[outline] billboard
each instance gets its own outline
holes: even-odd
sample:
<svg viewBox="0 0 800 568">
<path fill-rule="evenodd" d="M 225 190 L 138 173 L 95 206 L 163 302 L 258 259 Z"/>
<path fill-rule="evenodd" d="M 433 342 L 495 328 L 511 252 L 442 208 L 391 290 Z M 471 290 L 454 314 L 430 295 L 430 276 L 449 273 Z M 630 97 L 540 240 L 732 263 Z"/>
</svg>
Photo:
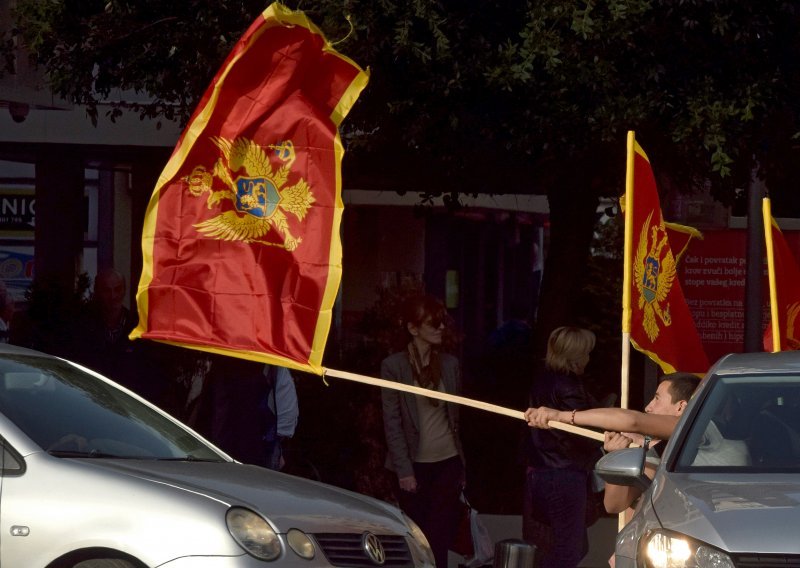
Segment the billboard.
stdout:
<svg viewBox="0 0 800 568">
<path fill-rule="evenodd" d="M 719 230 L 704 230 L 703 240 L 693 239 L 678 268 L 678 276 L 709 360 L 713 362 L 725 354 L 744 351 L 745 319 L 745 296 L 747 229 L 723 229 Z M 764 276 L 762 311 L 762 327 L 766 328 L 769 318 L 769 291 L 766 279 L 766 262 L 762 269 Z M 800 249 L 800 231 L 783 231 L 786 239 L 797 259 Z"/>
</svg>

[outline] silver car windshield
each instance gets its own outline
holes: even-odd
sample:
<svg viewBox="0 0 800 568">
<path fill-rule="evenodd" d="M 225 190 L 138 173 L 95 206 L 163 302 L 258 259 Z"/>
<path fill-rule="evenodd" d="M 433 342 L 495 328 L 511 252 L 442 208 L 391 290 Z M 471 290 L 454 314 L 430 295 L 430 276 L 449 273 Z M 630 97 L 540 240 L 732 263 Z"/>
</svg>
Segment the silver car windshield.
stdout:
<svg viewBox="0 0 800 568">
<path fill-rule="evenodd" d="M 682 441 L 675 467 L 676 471 L 707 471 L 795 473 L 800 472 L 800 376 L 737 376 L 733 377 L 717 377 L 717 383 L 713 384 Z"/>
<path fill-rule="evenodd" d="M 201 440 L 177 424 L 115 386 L 60 360 L 21 355 L 8 355 L 0 360 L 0 411 L 40 447 L 52 455 L 62 457 L 146 459 L 221 461 L 225 459 Z"/>
</svg>

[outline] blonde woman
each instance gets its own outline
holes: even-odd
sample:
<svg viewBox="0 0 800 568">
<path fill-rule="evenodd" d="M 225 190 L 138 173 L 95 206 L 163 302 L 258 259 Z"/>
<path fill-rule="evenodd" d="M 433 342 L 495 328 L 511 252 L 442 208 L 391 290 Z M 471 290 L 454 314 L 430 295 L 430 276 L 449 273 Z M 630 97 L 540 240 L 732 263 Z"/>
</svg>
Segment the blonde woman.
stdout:
<svg viewBox="0 0 800 568">
<path fill-rule="evenodd" d="M 575 568 L 589 549 L 586 528 L 586 514 L 590 472 L 600 453 L 600 444 L 562 431 L 534 429 L 530 431 L 527 455 L 528 461 L 526 481 L 526 510 L 540 524 L 550 527 L 548 539 L 535 535 L 525 535 L 537 544 L 540 550 L 541 568 Z M 593 405 L 581 378 L 595 344 L 595 336 L 590 330 L 574 327 L 559 327 L 549 335 L 545 365 L 535 376 L 530 397 L 531 407 L 545 406 L 570 413 L 586 409 Z"/>
</svg>

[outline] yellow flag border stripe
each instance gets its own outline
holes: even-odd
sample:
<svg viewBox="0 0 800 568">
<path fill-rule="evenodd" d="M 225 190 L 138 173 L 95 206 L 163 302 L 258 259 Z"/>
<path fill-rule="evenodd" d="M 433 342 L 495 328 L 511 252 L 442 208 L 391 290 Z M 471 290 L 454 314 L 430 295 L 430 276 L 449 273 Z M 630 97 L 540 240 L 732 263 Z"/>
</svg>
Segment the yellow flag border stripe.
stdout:
<svg viewBox="0 0 800 568">
<path fill-rule="evenodd" d="M 766 256 L 768 271 L 768 277 L 770 300 L 771 328 L 773 343 L 773 353 L 781 351 L 781 333 L 778 307 L 777 288 L 774 259 L 774 245 L 772 233 L 773 225 L 779 232 L 780 229 L 773 217 L 771 213 L 771 202 L 770 198 L 766 197 L 762 199 L 762 212 L 765 235 Z"/>
<path fill-rule="evenodd" d="M 655 353 L 643 348 L 634 341 L 636 340 L 630 339 L 631 343 L 635 349 L 650 358 L 659 365 L 659 366 L 665 374 L 677 372 L 676 368 L 667 362 L 664 361 Z M 699 371 L 685 371 L 694 374 L 702 378 L 707 373 Z"/>
</svg>

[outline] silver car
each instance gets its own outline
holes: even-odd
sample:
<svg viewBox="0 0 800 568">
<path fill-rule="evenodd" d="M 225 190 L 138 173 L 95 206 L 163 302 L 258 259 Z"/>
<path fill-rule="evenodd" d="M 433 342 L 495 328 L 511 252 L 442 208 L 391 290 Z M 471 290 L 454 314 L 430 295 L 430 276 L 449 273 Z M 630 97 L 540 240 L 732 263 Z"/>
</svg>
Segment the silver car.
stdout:
<svg viewBox="0 0 800 568">
<path fill-rule="evenodd" d="M 28 350 L 8 346 L 0 347 L 0 529 L 0 565 L 4 568 L 252 568 L 272 565 L 309 567 L 332 566 L 434 566 L 430 548 L 419 528 L 398 509 L 386 503 L 342 489 L 236 462 L 179 422 L 137 396 L 94 373 L 66 361 Z"/>
<path fill-rule="evenodd" d="M 685 411 L 665 449 L 652 484 L 642 474 L 644 450 L 630 449 L 610 453 L 598 462 L 596 470 L 607 482 L 631 486 L 649 487 L 640 499 L 633 518 L 618 535 L 616 546 L 616 568 L 768 568 L 800 565 L 800 351 L 774 354 L 761 353 L 730 355 L 720 360 L 710 371 Z"/>
</svg>

